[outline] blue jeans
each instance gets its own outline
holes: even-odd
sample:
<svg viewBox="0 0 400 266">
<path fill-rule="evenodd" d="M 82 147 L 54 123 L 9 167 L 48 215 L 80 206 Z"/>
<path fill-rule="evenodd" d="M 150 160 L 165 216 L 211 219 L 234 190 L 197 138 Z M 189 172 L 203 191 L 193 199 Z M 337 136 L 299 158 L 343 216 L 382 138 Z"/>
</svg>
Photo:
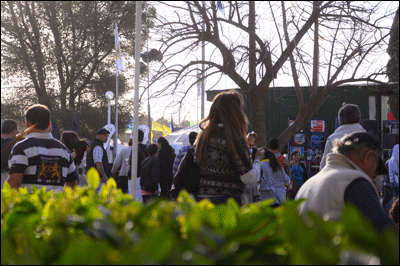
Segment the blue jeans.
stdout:
<svg viewBox="0 0 400 266">
<path fill-rule="evenodd" d="M 96 193 L 99 193 L 101 188 L 106 182 L 103 181 L 102 177 L 100 177 L 100 183 L 97 189 L 96 188 Z"/>
<path fill-rule="evenodd" d="M 385 211 L 388 213 L 391 208 L 393 203 L 394 203 L 395 199 L 397 199 L 399 196 L 399 186 L 395 186 L 393 189 L 393 197 L 384 207 Z"/>
<path fill-rule="evenodd" d="M 396 185 L 393 189 L 393 196 L 394 198 L 398 198 L 399 196 L 399 185 Z"/>
</svg>

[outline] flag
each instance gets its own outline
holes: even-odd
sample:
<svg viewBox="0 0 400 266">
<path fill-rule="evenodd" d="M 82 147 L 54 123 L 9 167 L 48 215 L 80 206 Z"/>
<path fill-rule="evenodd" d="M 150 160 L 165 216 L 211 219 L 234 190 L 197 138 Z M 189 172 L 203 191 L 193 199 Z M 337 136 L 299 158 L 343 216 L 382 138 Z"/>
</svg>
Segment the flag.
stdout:
<svg viewBox="0 0 400 266">
<path fill-rule="evenodd" d="M 71 130 L 77 132 L 79 131 L 79 127 L 75 116 L 73 113 L 72 120 L 72 125 Z"/>
<path fill-rule="evenodd" d="M 52 126 L 51 133 L 53 137 L 54 138 L 58 140 L 60 140 L 60 131 L 55 120 L 52 120 L 51 123 Z"/>
<path fill-rule="evenodd" d="M 217 6 L 220 12 L 225 16 L 223 8 L 222 1 L 217 1 Z"/>
<path fill-rule="evenodd" d="M 171 122 L 170 127 L 172 132 L 176 131 L 174 129 L 173 118 L 171 113 Z"/>
<path fill-rule="evenodd" d="M 116 73 L 117 77 L 119 74 L 119 70 L 124 71 L 124 69 L 123 65 L 121 49 L 118 34 L 118 28 L 116 23 L 115 25 L 115 40 L 116 58 Z"/>
<path fill-rule="evenodd" d="M 152 121 L 152 130 L 155 131 L 164 131 L 163 125 L 160 124 L 155 121 Z"/>
<path fill-rule="evenodd" d="M 167 126 L 166 125 L 162 125 L 163 127 L 163 137 L 164 137 L 169 134 L 171 133 L 171 129 Z"/>
<path fill-rule="evenodd" d="M 200 82 L 201 78 L 201 75 L 198 68 L 197 69 L 197 96 L 200 96 L 201 94 L 201 80 Z"/>
</svg>

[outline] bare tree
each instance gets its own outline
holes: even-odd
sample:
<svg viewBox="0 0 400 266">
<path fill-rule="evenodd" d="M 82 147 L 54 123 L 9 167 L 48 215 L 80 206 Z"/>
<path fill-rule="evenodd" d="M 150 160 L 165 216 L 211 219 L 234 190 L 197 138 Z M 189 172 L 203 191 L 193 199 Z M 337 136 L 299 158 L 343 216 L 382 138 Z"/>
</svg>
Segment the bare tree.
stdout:
<svg viewBox="0 0 400 266">
<path fill-rule="evenodd" d="M 99 82 L 108 83 L 109 73 L 114 73 L 114 85 L 115 83 L 115 52 L 114 33 L 115 23 L 118 23 L 120 36 L 123 41 L 122 52 L 126 55 L 133 50 L 134 42 L 135 3 L 128 1 L 1 1 L 1 7 L 2 21 L 1 25 L 2 61 L 2 86 L 4 77 L 14 84 L 17 79 L 20 83 L 12 88 L 19 98 L 28 98 L 22 104 L 41 103 L 49 107 L 53 114 L 60 113 L 60 120 L 68 113 L 78 111 L 79 106 L 91 109 L 98 112 L 98 108 L 104 100 L 103 90 L 99 90 Z M 148 19 L 149 27 L 153 26 L 151 18 L 156 14 L 154 8 L 147 8 L 146 12 L 151 14 Z M 91 119 L 86 112 L 81 119 L 88 119 L 88 124 L 100 115 Z M 126 87 L 121 81 L 120 93 L 122 96 Z M 113 84 L 108 90 L 115 88 Z M 148 35 L 143 38 L 144 42 Z"/>
<path fill-rule="evenodd" d="M 314 113 L 318 110 L 332 89 L 342 84 L 358 81 L 384 83 L 385 68 L 377 68 L 373 65 L 386 50 L 390 26 L 383 23 L 388 19 L 392 19 L 396 10 L 395 3 L 335 1 L 293 2 L 256 2 L 257 8 L 251 7 L 255 2 L 223 1 L 223 12 L 219 12 L 216 1 L 206 1 L 204 7 L 200 1 L 185 1 L 185 6 L 171 2 L 163 2 L 159 4 L 174 10 L 173 16 L 159 20 L 156 24 L 162 45 L 161 50 L 164 56 L 164 63 L 150 85 L 161 79 L 166 80 L 163 90 L 159 91 L 158 95 L 172 94 L 179 95 L 183 100 L 189 89 L 196 84 L 197 65 L 205 64 L 205 79 L 215 75 L 226 76 L 231 79 L 250 102 L 252 127 L 259 135 L 257 145 L 266 146 L 266 134 L 263 96 L 270 89 L 278 75 L 288 77 L 292 75 L 299 106 L 299 111 L 295 122 L 280 134 L 279 139 L 281 143 L 287 143 L 292 136 L 307 126 Z M 210 59 L 202 61 L 189 56 L 197 52 L 203 39 L 208 47 L 213 47 Z M 303 93 L 300 89 L 300 82 L 306 82 L 309 87 L 309 101 L 305 102 Z M 181 62 L 175 58 L 184 52 L 189 60 Z M 234 28 L 236 34 L 234 39 L 227 31 Z M 255 10 L 255 26 L 252 25 L 252 10 Z M 310 48 L 310 43 L 314 43 L 314 49 Z M 318 86 L 324 86 L 321 91 Z M 205 28 L 200 27 L 204 22 Z"/>
<path fill-rule="evenodd" d="M 390 58 L 387 65 L 387 74 L 390 82 L 396 82 L 398 87 L 395 87 L 393 95 L 390 96 L 388 103 L 393 114 L 396 119 L 399 120 L 399 88 L 398 84 L 399 80 L 399 10 L 398 8 L 392 25 L 391 36 L 389 41 L 388 52 Z"/>
</svg>

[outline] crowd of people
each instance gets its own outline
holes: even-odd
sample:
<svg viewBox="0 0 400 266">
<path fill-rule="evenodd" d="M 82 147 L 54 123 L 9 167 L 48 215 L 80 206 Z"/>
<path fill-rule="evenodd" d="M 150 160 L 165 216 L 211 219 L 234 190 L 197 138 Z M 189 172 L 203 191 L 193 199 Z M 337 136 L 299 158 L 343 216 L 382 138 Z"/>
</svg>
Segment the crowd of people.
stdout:
<svg viewBox="0 0 400 266">
<path fill-rule="evenodd" d="M 199 201 L 206 198 L 215 204 L 225 203 L 230 197 L 240 205 L 271 199 L 272 208 L 284 204 L 287 199 L 306 199 L 299 206 L 299 213 L 307 217 L 307 212 L 312 211 L 334 219 L 339 219 L 345 204 L 353 204 L 369 220 L 378 233 L 390 226 L 398 230 L 399 162 L 399 148 L 396 142 L 389 160 L 385 164 L 382 159 L 382 147 L 380 141 L 372 134 L 364 130 L 360 124 L 361 112 L 357 105 L 345 104 L 339 109 L 338 118 L 340 125 L 327 139 L 319 173 L 310 178 L 306 167 L 300 160 L 300 152 L 295 150 L 289 154 L 288 158 L 280 153 L 282 149 L 277 138 L 270 139 L 267 147 L 257 148 L 254 143 L 257 136 L 254 132 L 247 134 L 248 121 L 243 108 L 244 103 L 243 96 L 235 90 L 219 93 L 214 99 L 209 114 L 199 123 L 200 133 L 193 132 L 189 134 L 189 145 L 181 148 L 176 155 L 174 150 L 164 137 L 157 138 L 157 144 L 143 145 L 144 134 L 140 129 L 138 136 L 138 153 L 132 157 L 132 138 L 129 142 L 129 146 L 118 153 L 113 163 L 109 163 L 108 157 L 104 145 L 110 133 L 106 128 L 99 129 L 94 140 L 89 143 L 72 131 L 64 131 L 59 142 L 51 134 L 50 110 L 45 106 L 38 104 L 29 107 L 25 113 L 26 129 L 26 138 L 16 142 L 17 128 L 16 122 L 7 118 L 2 125 L 1 185 L 7 181 L 12 188 L 27 187 L 29 191 L 32 186 L 43 187 L 47 190 L 62 191 L 64 186 L 87 185 L 86 172 L 93 167 L 100 173 L 100 184 L 96 191 L 112 177 L 116 180 L 118 186 L 124 192 L 133 194 L 131 170 L 132 159 L 137 159 L 136 200 L 146 203 L 159 197 L 171 200 L 171 188 L 176 174 L 187 152 L 194 149 L 195 161 L 200 168 L 197 193 L 193 196 Z M 374 181 L 377 176 L 385 176 L 382 186 L 383 199 Z"/>
</svg>

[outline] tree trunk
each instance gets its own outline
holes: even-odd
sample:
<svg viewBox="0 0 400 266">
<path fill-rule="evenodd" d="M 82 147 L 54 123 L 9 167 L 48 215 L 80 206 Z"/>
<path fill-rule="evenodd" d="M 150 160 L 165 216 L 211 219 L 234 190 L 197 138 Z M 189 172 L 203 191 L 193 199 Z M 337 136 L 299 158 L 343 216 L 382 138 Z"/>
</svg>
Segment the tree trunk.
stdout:
<svg viewBox="0 0 400 266">
<path fill-rule="evenodd" d="M 266 147 L 267 143 L 266 138 L 265 115 L 264 110 L 265 110 L 265 106 L 263 98 L 263 95 L 260 95 L 260 91 L 258 88 L 254 88 L 256 89 L 252 90 L 248 93 L 251 109 L 251 116 L 252 114 L 251 121 L 251 125 L 253 129 L 253 131 L 257 133 L 256 146 L 259 147 Z"/>
</svg>

